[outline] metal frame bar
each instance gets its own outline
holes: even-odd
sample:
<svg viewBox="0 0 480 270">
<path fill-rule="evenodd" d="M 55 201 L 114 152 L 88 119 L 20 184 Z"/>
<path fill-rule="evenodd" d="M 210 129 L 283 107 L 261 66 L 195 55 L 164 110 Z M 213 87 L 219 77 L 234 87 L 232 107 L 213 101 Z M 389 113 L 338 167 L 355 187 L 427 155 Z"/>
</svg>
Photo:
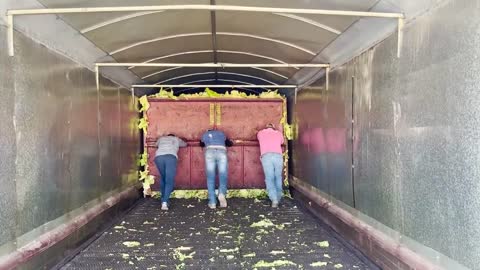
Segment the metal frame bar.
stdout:
<svg viewBox="0 0 480 270">
<path fill-rule="evenodd" d="M 156 67 L 217 67 L 219 68 L 236 67 L 292 67 L 290 68 L 299 67 L 322 68 L 326 68 L 331 66 L 328 64 L 317 64 L 309 63 L 305 64 L 295 63 L 278 63 L 272 64 L 258 63 L 248 64 L 226 63 L 96 63 L 95 65 L 98 67 L 127 67 L 131 66 Z"/>
<path fill-rule="evenodd" d="M 8 52 L 10 56 L 14 56 L 14 52 L 13 31 L 14 31 L 13 24 L 13 16 L 11 15 L 7 15 L 7 32 L 8 48 Z"/>
<path fill-rule="evenodd" d="M 85 28 L 80 31 L 82 34 L 97 30 L 97 29 L 117 23 L 136 18 L 157 13 L 164 12 L 164 9 L 159 11 L 155 11 L 139 12 L 118 17 L 101 22 L 98 23 Z M 271 13 L 274 15 L 286 17 L 295 20 L 312 25 L 327 31 L 334 33 L 338 35 L 341 34 L 341 31 L 327 25 L 318 22 L 309 18 L 291 14 L 281 13 Z"/>
<path fill-rule="evenodd" d="M 195 10 L 218 11 L 240 11 L 249 12 L 272 13 L 287 13 L 300 14 L 323 15 L 353 16 L 356 17 L 370 17 L 393 18 L 403 18 L 404 14 L 398 13 L 374 12 L 354 11 L 336 10 L 314 9 L 275 8 L 271 7 L 240 6 L 228 5 L 158 5 L 156 6 L 135 6 L 113 7 L 91 7 L 73 8 L 27 9 L 9 10 L 6 15 L 30 15 L 53 14 L 86 13 L 113 12 L 149 11 L 172 10 Z"/>
<path fill-rule="evenodd" d="M 327 67 L 325 71 L 325 88 L 327 92 L 329 89 L 329 79 L 330 67 Z"/>
<path fill-rule="evenodd" d="M 95 24 L 80 30 L 80 33 L 84 34 L 95 30 L 115 23 L 120 22 L 131 19 L 147 15 L 164 12 L 163 10 L 160 10 L 156 11 L 152 11 L 142 12 L 130 14 L 124 16 L 116 17 L 112 19 Z"/>
<path fill-rule="evenodd" d="M 217 50 L 217 53 L 228 54 L 235 54 L 246 55 L 259 58 L 266 59 L 279 63 L 282 63 L 284 64 L 287 63 L 279 59 L 259 54 L 248 52 L 232 50 Z M 186 55 L 191 54 L 199 54 L 210 53 L 214 53 L 214 51 L 212 50 L 200 50 L 196 51 L 186 51 L 152 58 L 142 62 L 143 63 L 149 63 L 154 61 L 168 58 L 173 57 Z M 129 69 L 133 69 L 137 66 L 131 66 L 127 68 Z"/>
<path fill-rule="evenodd" d="M 171 78 L 161 81 L 155 84 L 163 84 L 170 81 L 180 79 L 187 78 L 192 76 L 209 75 L 215 74 L 214 70 L 209 72 L 191 73 Z M 243 77 L 255 79 L 263 81 L 270 84 L 275 84 L 274 82 L 255 76 L 241 73 L 231 72 L 227 72 L 219 71 L 218 74 L 225 75 L 229 75 Z M 244 83 L 246 82 L 241 82 Z"/>
<path fill-rule="evenodd" d="M 397 40 L 397 58 L 400 58 L 401 54 L 401 47 L 403 43 L 403 34 L 404 22 L 404 18 L 398 18 Z"/>
<path fill-rule="evenodd" d="M 330 15 L 343 16 L 366 17 L 394 18 L 398 19 L 399 29 L 399 37 L 403 24 L 404 15 L 401 13 L 373 12 L 316 9 L 305 9 L 283 8 L 262 7 L 223 5 L 164 5 L 158 6 L 138 6 L 116 7 L 93 7 L 71 8 L 29 9 L 7 10 L 8 29 L 7 33 L 9 52 L 10 57 L 14 55 L 13 42 L 13 16 L 24 15 L 60 14 L 112 12 L 141 12 L 154 11 L 177 10 L 195 10 L 218 11 L 236 11 L 249 12 L 272 13 L 308 14 L 315 15 Z M 399 38 L 399 45 L 401 40 Z"/>
<path fill-rule="evenodd" d="M 340 35 L 342 32 L 334 28 L 318 22 L 314 20 L 308 18 L 295 15 L 291 14 L 281 13 L 273 13 L 273 14 L 284 17 L 303 22 L 314 26 L 327 31 L 333 33 L 337 35 Z"/>
<path fill-rule="evenodd" d="M 95 71 L 97 78 L 99 75 L 99 67 L 127 67 L 134 66 L 157 67 L 207 67 L 228 68 L 249 67 L 247 68 L 258 67 L 294 67 L 292 68 L 299 67 L 324 68 L 330 69 L 330 64 L 293 64 L 289 63 L 261 64 L 256 63 L 250 64 L 221 63 L 95 63 Z M 97 89 L 99 89 L 98 80 L 97 82 Z"/>
<path fill-rule="evenodd" d="M 253 84 L 239 85 L 226 85 L 206 84 L 202 85 L 182 84 L 163 84 L 157 85 L 153 84 L 140 84 L 136 85 L 132 85 L 133 88 L 181 88 L 192 87 L 207 88 L 205 87 L 212 88 L 280 88 L 278 89 L 290 88 L 294 89 L 297 88 L 297 85 L 257 85 Z"/>
<path fill-rule="evenodd" d="M 157 37 L 152 39 L 136 42 L 110 52 L 108 54 L 113 55 L 126 50 L 142 45 L 155 42 L 162 41 L 170 39 L 179 38 L 199 36 L 210 36 L 212 32 L 197 32 L 193 33 L 188 33 Z M 270 38 L 262 36 L 243 33 L 231 32 L 217 32 L 215 35 L 244 37 L 251 38 L 268 41 L 280 44 L 291 47 L 295 49 L 300 50 L 311 55 L 315 55 L 317 54 L 308 49 L 292 43 L 277 39 Z"/>
</svg>

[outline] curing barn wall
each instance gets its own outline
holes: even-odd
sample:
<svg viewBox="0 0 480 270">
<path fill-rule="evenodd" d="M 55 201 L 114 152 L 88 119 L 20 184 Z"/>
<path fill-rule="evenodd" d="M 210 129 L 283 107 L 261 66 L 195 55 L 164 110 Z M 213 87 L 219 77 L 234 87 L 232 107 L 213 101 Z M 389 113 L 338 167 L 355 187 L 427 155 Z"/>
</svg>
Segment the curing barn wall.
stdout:
<svg viewBox="0 0 480 270">
<path fill-rule="evenodd" d="M 397 38 L 393 36 L 349 62 L 332 70 L 329 91 L 322 89 L 323 79 L 299 92 L 292 119 L 299 128 L 299 133 L 293 144 L 292 174 L 346 204 L 366 215 L 365 219 L 398 240 L 449 269 L 458 261 L 471 269 L 480 269 L 480 234 L 478 217 L 480 209 L 480 134 L 478 125 L 480 121 L 480 63 L 475 56 L 480 54 L 480 1 L 454 0 L 445 2 L 409 23 L 405 28 L 401 59 L 396 58 Z M 353 175 L 345 160 L 353 154 Z M 332 150 L 328 147 L 332 142 L 339 147 Z M 344 149 L 338 155 L 334 150 Z M 351 118 L 355 120 L 352 130 Z"/>
<path fill-rule="evenodd" d="M 0 186 L 0 257 L 24 245 L 45 232 L 67 222 L 94 204 L 99 202 L 110 194 L 136 184 L 138 180 L 136 162 L 136 158 L 139 148 L 139 137 L 136 125 L 138 118 L 130 92 L 101 77 L 100 91 L 96 90 L 94 72 L 39 44 L 19 33 L 15 33 L 15 57 L 8 57 L 6 39 L 0 38 L 0 115 L 2 119 L 0 126 Z M 0 36 L 6 36 L 6 28 L 0 25 Z"/>
</svg>

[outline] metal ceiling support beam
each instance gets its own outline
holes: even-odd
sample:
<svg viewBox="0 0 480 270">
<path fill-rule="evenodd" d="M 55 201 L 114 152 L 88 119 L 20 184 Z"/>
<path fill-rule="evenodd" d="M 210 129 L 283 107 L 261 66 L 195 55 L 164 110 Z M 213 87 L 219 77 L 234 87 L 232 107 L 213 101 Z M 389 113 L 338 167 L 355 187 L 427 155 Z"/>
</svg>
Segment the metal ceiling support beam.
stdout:
<svg viewBox="0 0 480 270">
<path fill-rule="evenodd" d="M 185 55 L 192 54 L 212 53 L 213 53 L 213 50 L 198 50 L 196 51 L 185 51 L 161 56 L 149 59 L 141 63 L 148 63 L 163 59 L 169 58 L 172 57 Z M 136 67 L 137 66 L 131 66 L 127 68 L 130 69 L 132 69 Z"/>
<path fill-rule="evenodd" d="M 213 57 L 213 61 L 214 63 L 218 63 L 217 51 L 216 30 L 216 14 L 214 10 L 210 11 L 211 19 L 211 27 L 212 41 Z M 216 67 L 215 69 L 215 77 L 216 81 L 218 79 L 218 75 L 217 73 L 218 71 Z M 214 6 L 216 4 L 215 1 L 216 0 L 210 0 L 210 5 Z"/>
<path fill-rule="evenodd" d="M 8 48 L 8 52 L 10 56 L 14 56 L 14 51 L 13 34 L 14 29 L 13 26 L 13 16 L 11 15 L 7 15 L 7 32 Z"/>
<path fill-rule="evenodd" d="M 112 24 L 130 19 L 147 15 L 164 12 L 163 10 L 158 10 L 160 11 L 152 11 L 142 12 L 136 13 L 114 18 L 110 20 L 104 21 L 100 23 L 96 24 L 80 30 L 80 33 L 84 34 L 95 30 Z"/>
<path fill-rule="evenodd" d="M 191 37 L 196 36 L 211 36 L 211 32 L 198 32 L 194 33 L 188 33 L 172 35 L 167 36 L 163 36 L 147 40 L 136 42 L 115 50 L 108 53 L 111 55 L 142 45 L 165 40 L 177 38 Z M 277 39 L 270 38 L 262 36 L 255 35 L 242 33 L 228 32 L 217 32 L 216 35 L 229 36 L 234 36 L 251 38 L 263 40 L 272 42 L 280 44 L 294 48 L 302 51 L 311 55 L 315 55 L 317 54 L 305 48 L 292 43 Z"/>
<path fill-rule="evenodd" d="M 279 13 L 273 13 L 276 15 L 285 17 L 303 22 L 317 27 L 335 34 L 340 35 L 342 32 L 336 29 L 320 23 L 314 20 L 307 18 L 291 14 Z"/>
<path fill-rule="evenodd" d="M 398 18 L 397 40 L 397 58 L 400 58 L 401 54 L 401 47 L 403 43 L 403 32 L 404 22 L 404 18 Z"/>
<path fill-rule="evenodd" d="M 172 77 L 168 79 L 155 83 L 156 84 L 164 84 L 170 81 L 176 80 L 178 79 L 187 78 L 192 76 L 209 75 L 214 75 L 215 73 L 214 71 L 210 71 L 208 72 L 190 73 L 175 77 Z"/>
<path fill-rule="evenodd" d="M 167 82 L 179 79 L 202 75 L 209 75 L 214 74 L 216 73 L 212 71 L 210 72 L 191 73 L 175 77 L 164 80 L 157 83 L 155 84 L 164 84 Z M 230 75 L 243 77 L 255 79 L 263 81 L 270 84 L 275 84 L 274 82 L 255 76 L 250 75 L 241 73 L 229 72 L 221 72 L 221 71 L 217 73 L 219 74 L 226 75 Z M 221 79 L 215 78 L 215 80 L 219 80 Z"/>
<path fill-rule="evenodd" d="M 6 15 L 29 15 L 52 14 L 90 13 L 111 12 L 134 12 L 149 11 L 172 10 L 196 10 L 219 11 L 238 11 L 249 12 L 272 13 L 287 13 L 300 14 L 323 15 L 351 16 L 356 17 L 370 17 L 393 18 L 403 18 L 404 14 L 398 13 L 375 12 L 361 11 L 327 10 L 323 9 L 305 9 L 283 8 L 249 6 L 219 5 L 212 6 L 210 5 L 158 5 L 156 6 L 135 6 L 113 7 L 92 7 L 70 8 L 23 9 L 15 10 L 9 10 Z"/>
<path fill-rule="evenodd" d="M 8 10 L 7 15 L 8 27 L 7 36 L 9 45 L 9 53 L 12 57 L 14 54 L 13 43 L 13 18 L 8 18 L 9 16 L 28 15 L 57 14 L 103 13 L 108 12 L 141 12 L 154 11 L 177 10 L 195 10 L 218 11 L 236 11 L 249 12 L 272 13 L 283 13 L 300 14 L 323 15 L 347 16 L 362 17 L 371 17 L 403 19 L 404 15 L 400 13 L 372 12 L 335 10 L 313 9 L 304 9 L 282 8 L 264 7 L 244 6 L 222 5 L 158 5 L 156 6 L 137 6 L 115 7 L 90 7 L 72 8 L 28 9 Z M 402 28 L 400 20 L 399 21 L 399 29 Z"/>
<path fill-rule="evenodd" d="M 325 88 L 328 92 L 329 88 L 329 79 L 330 67 L 327 67 L 325 71 Z"/>
<path fill-rule="evenodd" d="M 96 88 L 98 92 L 100 88 L 99 81 L 99 67 L 97 66 L 95 66 L 95 72 Z"/>
<path fill-rule="evenodd" d="M 328 68 L 331 66 L 328 64 L 291 64 L 287 63 L 283 64 L 282 63 L 270 64 L 246 64 L 224 63 L 169 63 L 96 63 L 95 70 L 96 76 L 99 76 L 99 67 L 124 67 L 135 66 L 158 67 L 206 67 L 229 68 L 233 68 L 246 67 L 250 68 L 255 67 L 259 68 L 264 67 L 299 67 L 322 68 Z M 97 81 L 97 83 L 97 89 L 99 86 Z"/>
<path fill-rule="evenodd" d="M 276 72 L 272 71 L 271 70 L 257 67 L 250 67 L 250 68 L 259 70 L 273 74 L 280 77 L 288 80 L 288 77 Z"/>
<path fill-rule="evenodd" d="M 244 81 L 238 80 L 222 79 L 218 79 L 218 81 L 223 82 L 229 82 L 237 84 L 253 85 L 254 84 L 250 83 Z M 195 86 L 194 83 L 214 82 L 216 80 L 210 79 L 203 79 L 205 80 L 200 80 L 190 81 L 182 84 L 186 84 L 190 85 Z M 264 89 L 266 90 L 266 88 L 261 88 Z"/>
<path fill-rule="evenodd" d="M 258 54 L 247 52 L 233 50 L 217 50 L 217 53 L 234 54 L 246 55 L 261 58 L 270 60 L 274 62 L 286 64 L 287 63 L 279 59 L 259 54 Z M 212 53 L 215 51 L 211 50 L 201 50 L 197 51 L 188 51 L 162 56 L 150 59 L 143 62 L 141 63 L 149 63 L 154 61 L 168 58 L 178 56 L 192 54 Z M 131 66 L 127 68 L 129 69 L 133 69 L 137 66 Z M 300 68 L 295 68 L 298 69 Z"/>
<path fill-rule="evenodd" d="M 117 17 L 106 21 L 101 22 L 83 29 L 79 32 L 83 33 L 81 34 L 96 30 L 103 27 L 117 23 L 127 20 L 152 14 L 157 13 L 164 12 L 164 10 L 160 10 L 162 11 L 157 11 L 139 12 L 131 14 L 124 16 Z M 338 35 L 341 34 L 341 31 L 326 25 L 318 22 L 309 18 L 291 14 L 281 13 L 272 13 L 275 15 L 285 17 L 305 23 L 309 24 L 327 31 L 334 33 Z"/>
<path fill-rule="evenodd" d="M 248 84 L 240 85 L 227 85 L 206 84 L 202 85 L 180 84 L 163 84 L 158 85 L 154 84 L 152 85 L 144 84 L 141 84 L 137 85 L 132 85 L 132 87 L 137 88 L 182 88 L 195 86 L 196 87 L 207 88 L 205 87 L 212 88 L 289 88 L 294 89 L 298 87 L 295 85 L 259 85 L 251 84 L 253 85 Z"/>
<path fill-rule="evenodd" d="M 155 67 L 219 67 L 217 68 L 243 67 L 291 67 L 289 68 L 298 67 L 322 68 L 326 68 L 330 66 L 329 64 L 317 64 L 309 63 L 305 64 L 289 63 L 277 63 L 273 64 L 259 63 L 246 64 L 226 63 L 96 63 L 96 66 L 101 67 L 127 67 L 132 66 Z"/>
<path fill-rule="evenodd" d="M 141 79 L 145 79 L 159 74 L 173 70 L 179 69 L 183 67 L 173 67 L 171 68 L 170 68 L 162 70 L 146 75 L 142 77 L 141 78 Z"/>
</svg>

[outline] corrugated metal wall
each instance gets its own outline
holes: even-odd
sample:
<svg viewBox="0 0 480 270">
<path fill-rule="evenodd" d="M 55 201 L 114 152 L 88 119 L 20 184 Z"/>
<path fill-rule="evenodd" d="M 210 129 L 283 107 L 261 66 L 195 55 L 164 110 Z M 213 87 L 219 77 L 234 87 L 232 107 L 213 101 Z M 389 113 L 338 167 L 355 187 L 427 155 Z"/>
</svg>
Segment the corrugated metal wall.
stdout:
<svg viewBox="0 0 480 270">
<path fill-rule="evenodd" d="M 308 181 L 320 189 L 398 232 L 392 235 L 413 247 L 416 241 L 474 269 L 480 269 L 480 226 L 478 217 L 480 213 L 480 128 L 480 63 L 478 59 L 480 52 L 480 1 L 455 0 L 445 2 L 440 6 L 417 18 L 406 27 L 401 59 L 396 58 L 396 37 L 392 36 L 372 49 L 332 72 L 329 92 L 314 88 L 323 86 L 322 80 L 299 93 L 292 117 L 299 126 L 298 138 L 293 144 L 292 174 Z M 427 248 L 421 248 L 419 252 L 441 262 L 443 259 Z M 335 152 L 327 148 L 333 141 L 338 147 Z M 354 174 L 350 169 L 353 154 Z M 353 144 L 351 138 L 352 132 L 355 137 Z M 352 117 L 356 121 L 351 128 Z M 328 143 L 325 147 L 322 140 Z"/>
<path fill-rule="evenodd" d="M 16 54 L 14 58 L 7 56 L 6 40 L 0 38 L 0 133 L 0 256 L 30 241 L 46 230 L 74 217 L 74 214 L 66 214 L 75 209 L 82 210 L 86 203 L 100 199 L 112 191 L 130 186 L 137 183 L 135 159 L 139 149 L 140 141 L 136 124 L 138 118 L 129 91 L 120 88 L 109 81 L 101 79 L 101 92 L 96 91 L 94 73 L 87 69 L 33 41 L 16 32 Z M 0 27 L 0 36 L 6 36 L 5 28 Z"/>
</svg>

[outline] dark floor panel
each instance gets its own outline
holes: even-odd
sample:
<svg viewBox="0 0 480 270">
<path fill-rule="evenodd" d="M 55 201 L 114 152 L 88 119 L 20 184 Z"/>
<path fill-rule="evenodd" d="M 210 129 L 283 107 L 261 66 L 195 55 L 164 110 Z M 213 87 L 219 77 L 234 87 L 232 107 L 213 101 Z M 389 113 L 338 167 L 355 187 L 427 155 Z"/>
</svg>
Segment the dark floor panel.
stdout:
<svg viewBox="0 0 480 270">
<path fill-rule="evenodd" d="M 173 200 L 171 210 L 163 213 L 160 209 L 160 202 L 153 199 L 146 199 L 124 217 L 123 221 L 107 231 L 61 269 L 96 269 L 100 270 L 113 269 L 255 269 L 273 269 L 268 263 L 276 263 L 275 269 L 378 269 L 366 259 L 346 246 L 324 225 L 308 213 L 298 208 L 293 200 L 287 200 L 279 209 L 270 209 L 268 202 L 249 199 L 230 199 L 228 209 L 209 210 L 205 201 L 191 200 Z M 328 243 L 328 248 L 321 245 Z M 257 222 L 257 227 L 251 226 Z M 317 262 L 317 267 L 311 266 Z M 319 266 L 326 262 L 326 266 Z"/>
</svg>

